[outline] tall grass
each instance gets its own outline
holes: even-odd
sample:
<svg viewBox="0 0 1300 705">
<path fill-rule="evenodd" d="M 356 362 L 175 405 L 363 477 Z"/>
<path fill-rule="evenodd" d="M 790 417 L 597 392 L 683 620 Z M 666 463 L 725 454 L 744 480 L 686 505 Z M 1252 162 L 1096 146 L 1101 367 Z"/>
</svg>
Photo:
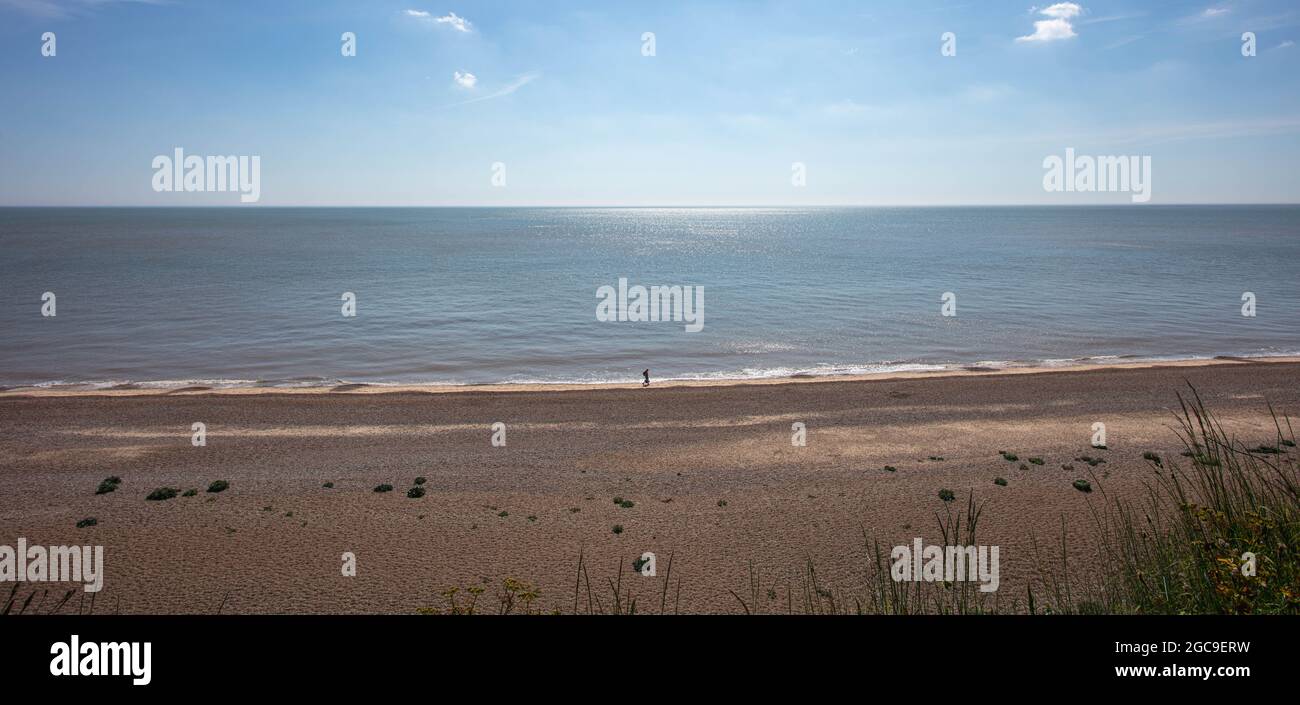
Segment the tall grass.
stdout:
<svg viewBox="0 0 1300 705">
<path fill-rule="evenodd" d="M 63 608 L 70 604 L 74 594 L 80 595 L 76 604 L 76 615 L 95 615 L 95 601 L 98 593 L 90 593 L 89 605 L 86 604 L 86 592 L 75 588 L 69 589 L 59 598 L 57 592 L 52 595 L 49 589 L 33 589 L 20 603 L 18 594 L 21 583 L 16 582 L 5 599 L 0 602 L 0 616 L 31 614 L 36 615 L 50 615 L 64 613 Z M 120 614 L 120 599 L 117 606 Z M 36 601 L 39 593 L 40 600 Z"/>
<path fill-rule="evenodd" d="M 896 581 L 892 578 L 890 553 L 863 531 L 863 544 L 867 555 L 866 578 L 863 584 L 853 589 L 834 589 L 819 582 L 813 560 L 806 561 L 797 590 L 797 600 L 793 599 L 795 592 L 791 589 L 785 612 L 797 614 L 871 614 L 894 615 L 925 614 L 987 614 L 1002 611 L 1006 607 L 996 593 L 990 594 L 979 591 L 979 582 L 967 581 L 942 582 Z M 934 513 L 944 546 L 977 545 L 977 531 L 984 504 L 976 502 L 973 495 L 968 496 L 965 509 L 954 511 L 949 503 L 944 502 L 944 511 Z"/>
<path fill-rule="evenodd" d="M 1300 487 L 1293 459 L 1282 449 L 1296 447 L 1289 417 L 1280 419 L 1270 406 L 1275 432 L 1274 443 L 1251 446 L 1228 433 L 1193 388 L 1189 397 L 1179 396 L 1181 412 L 1176 430 L 1188 462 L 1147 459 L 1153 474 L 1142 501 L 1111 500 L 1093 512 L 1100 536 L 1100 558 L 1107 578 L 1097 597 L 1107 612 L 1195 614 L 1300 613 Z M 1254 556 L 1254 576 L 1247 574 L 1248 553 Z"/>
<path fill-rule="evenodd" d="M 557 606 L 548 612 L 539 607 L 541 592 L 528 583 L 512 578 L 506 578 L 492 596 L 483 602 L 479 599 L 488 592 L 484 586 L 472 586 L 464 590 L 454 586 L 442 592 L 444 605 L 418 608 L 417 612 L 424 615 L 527 614 L 561 614 L 562 610 Z M 624 566 L 632 563 L 619 558 L 615 578 L 606 578 L 603 584 L 599 579 L 593 580 L 588 570 L 585 554 L 579 553 L 571 605 L 567 605 L 571 614 L 630 615 L 638 614 L 640 598 L 633 592 L 631 580 L 625 585 L 623 580 Z M 673 555 L 669 554 L 658 604 L 658 614 L 678 613 L 682 579 L 677 580 L 670 605 L 669 592 L 672 581 Z"/>
<path fill-rule="evenodd" d="M 1179 395 L 1180 411 L 1174 431 L 1183 444 L 1185 462 L 1145 453 L 1151 475 L 1137 501 L 1107 496 L 1101 479 L 1091 472 L 1092 485 L 1100 489 L 1100 502 L 1089 502 L 1096 531 L 1095 557 L 1082 565 L 1071 562 L 1064 518 L 1052 551 L 1030 537 L 1035 573 L 1022 598 L 1004 600 L 978 592 L 978 583 L 893 582 L 880 544 L 868 542 L 867 580 L 864 587 L 849 596 L 818 585 L 811 561 L 805 568 L 800 612 L 815 614 L 855 612 L 879 614 L 975 614 L 1007 611 L 1044 614 L 1300 614 L 1300 487 L 1292 451 L 1296 446 L 1290 420 L 1269 408 L 1275 435 L 1272 444 L 1251 445 L 1228 433 L 1192 387 L 1189 396 Z M 969 497 L 965 512 L 936 514 L 945 545 L 974 545 L 982 507 Z M 1247 567 L 1253 555 L 1253 576 Z"/>
</svg>

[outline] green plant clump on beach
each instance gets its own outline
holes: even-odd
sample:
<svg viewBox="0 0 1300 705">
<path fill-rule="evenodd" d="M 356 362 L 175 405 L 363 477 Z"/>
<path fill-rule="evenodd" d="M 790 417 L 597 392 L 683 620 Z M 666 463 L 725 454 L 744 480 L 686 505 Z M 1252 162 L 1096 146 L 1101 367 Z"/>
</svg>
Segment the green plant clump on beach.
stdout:
<svg viewBox="0 0 1300 705">
<path fill-rule="evenodd" d="M 373 491 L 377 493 L 383 493 L 392 491 L 393 489 L 392 485 L 384 483 L 376 486 Z"/>
<path fill-rule="evenodd" d="M 1006 479 L 1001 477 L 996 477 L 993 482 L 999 486 L 1007 486 L 1008 483 Z"/>
<path fill-rule="evenodd" d="M 407 498 L 422 498 L 425 494 L 425 488 L 421 486 L 416 486 L 409 489 L 407 493 Z"/>
<path fill-rule="evenodd" d="M 175 488 L 164 487 L 153 490 L 146 498 L 147 500 L 156 501 L 166 500 L 176 497 L 179 491 Z"/>
<path fill-rule="evenodd" d="M 1011 462 L 1015 462 L 1019 460 L 1018 456 L 1014 453 L 1009 452 L 1005 451 L 999 451 L 1004 460 Z"/>
<path fill-rule="evenodd" d="M 192 497 L 198 495 L 198 490 L 194 488 L 191 488 L 182 493 L 182 497 Z"/>
<path fill-rule="evenodd" d="M 1088 493 L 1092 491 L 1092 487 L 1089 481 L 1082 479 L 1075 479 L 1072 484 L 1074 488 L 1082 492 Z"/>
<path fill-rule="evenodd" d="M 1176 430 L 1192 466 L 1185 468 L 1170 460 L 1164 470 L 1153 471 L 1147 500 L 1137 503 L 1115 501 L 1098 520 L 1105 550 L 1108 599 L 1107 611 L 1158 614 L 1300 614 L 1300 480 L 1280 457 L 1256 454 L 1253 447 L 1230 435 L 1206 408 L 1194 388 L 1189 398 L 1179 397 L 1182 413 Z M 1295 442 L 1290 420 L 1273 415 L 1278 445 Z M 1254 561 L 1242 560 L 1246 553 L 1253 554 Z"/>
<path fill-rule="evenodd" d="M 85 528 L 97 525 L 97 519 L 93 517 L 89 517 L 78 521 L 76 524 L 76 528 Z"/>
<path fill-rule="evenodd" d="M 207 492 L 212 493 L 218 493 L 226 490 L 229 486 L 228 481 L 222 480 L 216 480 L 211 483 L 207 489 Z"/>
<path fill-rule="evenodd" d="M 940 489 L 938 493 L 938 497 L 945 502 L 951 502 L 955 500 L 955 494 L 951 490 L 947 489 Z"/>
<path fill-rule="evenodd" d="M 115 491 L 121 483 L 120 477 L 116 476 L 111 476 L 101 481 L 97 488 L 96 494 L 104 494 Z"/>
</svg>

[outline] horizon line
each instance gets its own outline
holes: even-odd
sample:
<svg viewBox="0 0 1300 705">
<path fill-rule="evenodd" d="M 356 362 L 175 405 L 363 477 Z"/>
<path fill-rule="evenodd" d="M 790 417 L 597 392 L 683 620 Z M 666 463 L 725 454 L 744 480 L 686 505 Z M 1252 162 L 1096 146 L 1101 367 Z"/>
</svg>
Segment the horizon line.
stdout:
<svg viewBox="0 0 1300 705">
<path fill-rule="evenodd" d="M 168 205 L 108 204 L 0 204 L 0 209 L 92 209 L 110 209 L 117 208 L 170 210 L 193 209 L 251 210 L 270 209 L 478 209 L 505 208 L 558 209 L 771 209 L 816 208 L 1090 208 L 1134 208 L 1208 206 L 1300 206 L 1300 201 L 1288 202 L 1262 202 L 1181 202 L 1136 204 L 1123 202 L 1111 203 L 1080 203 L 908 204 L 777 204 L 765 205 L 743 204 L 514 204 L 455 204 L 399 205 L 384 204 L 356 205 L 289 204 L 267 205 L 254 204 Z"/>
</svg>

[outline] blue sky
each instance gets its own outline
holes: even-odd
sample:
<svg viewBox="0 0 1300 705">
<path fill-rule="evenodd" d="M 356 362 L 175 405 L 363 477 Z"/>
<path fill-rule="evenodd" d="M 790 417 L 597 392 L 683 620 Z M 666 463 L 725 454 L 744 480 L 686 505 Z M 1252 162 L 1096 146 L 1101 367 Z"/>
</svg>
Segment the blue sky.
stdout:
<svg viewBox="0 0 1300 705">
<path fill-rule="evenodd" d="M 1151 155 L 1152 203 L 1300 202 L 1300 6 L 1292 0 L 1204 2 L 1087 1 L 1034 7 L 1022 2 L 956 1 L 512 2 L 445 0 L 435 2 L 0 0 L 0 205 L 239 205 L 230 193 L 154 193 L 152 158 L 181 146 L 189 154 L 259 155 L 263 205 L 862 205 L 1130 203 L 1127 194 L 1048 193 L 1043 187 L 1043 159 L 1071 147 L 1083 155 Z M 357 34 L 357 56 L 342 57 L 340 34 Z M 42 33 L 56 33 L 57 56 L 41 56 Z M 1241 34 L 1257 37 L 1257 56 L 1243 58 Z M 956 34 L 956 56 L 940 55 L 944 32 Z M 794 162 L 806 165 L 806 187 L 790 183 Z M 492 186 L 494 162 L 505 163 L 506 186 Z M 642 56 L 644 32 L 655 34 L 655 56 Z"/>
</svg>

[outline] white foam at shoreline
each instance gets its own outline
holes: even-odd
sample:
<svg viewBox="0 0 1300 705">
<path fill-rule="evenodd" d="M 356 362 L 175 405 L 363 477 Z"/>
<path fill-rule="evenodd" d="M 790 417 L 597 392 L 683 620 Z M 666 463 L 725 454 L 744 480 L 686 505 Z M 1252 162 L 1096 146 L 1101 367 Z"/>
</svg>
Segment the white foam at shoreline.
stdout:
<svg viewBox="0 0 1300 705">
<path fill-rule="evenodd" d="M 1031 361 L 985 361 L 954 363 L 888 362 L 855 365 L 826 365 L 811 367 L 795 367 L 745 368 L 738 371 L 725 371 L 652 377 L 654 382 L 703 382 L 736 381 L 794 378 L 819 378 L 917 372 L 945 372 L 971 370 L 1001 370 L 1069 367 L 1073 366 L 1207 361 L 1228 357 L 1259 359 L 1300 356 L 1300 352 L 1247 355 L 1146 356 L 1102 355 L 1079 358 L 1054 358 Z M 488 382 L 478 381 L 415 379 L 368 381 L 331 379 L 259 380 L 218 378 L 210 379 L 135 381 L 121 380 L 71 382 L 61 380 L 5 386 L 7 390 L 36 389 L 42 390 L 103 391 L 117 389 L 165 390 L 207 386 L 215 390 L 248 388 L 293 389 L 323 388 L 354 384 L 375 387 L 517 385 L 604 385 L 640 382 L 638 374 L 625 377 L 550 378 L 514 378 Z"/>
</svg>

